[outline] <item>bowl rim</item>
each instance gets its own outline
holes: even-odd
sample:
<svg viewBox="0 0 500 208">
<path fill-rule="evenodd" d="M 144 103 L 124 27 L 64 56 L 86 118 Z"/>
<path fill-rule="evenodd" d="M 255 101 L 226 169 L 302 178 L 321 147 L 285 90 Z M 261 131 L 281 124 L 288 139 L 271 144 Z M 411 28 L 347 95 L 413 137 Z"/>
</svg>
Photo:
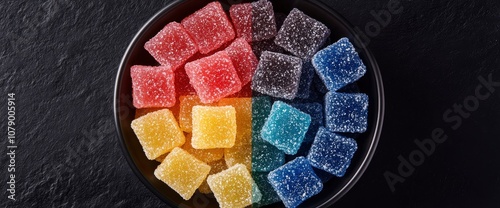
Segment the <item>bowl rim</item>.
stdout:
<svg viewBox="0 0 500 208">
<path fill-rule="evenodd" d="M 118 67 L 115 83 L 113 102 L 114 117 L 116 130 L 121 149 L 129 166 L 142 183 L 162 201 L 172 207 L 176 207 L 169 200 L 165 199 L 163 195 L 154 187 L 149 182 L 134 163 L 126 145 L 122 131 L 120 117 L 119 86 L 121 85 L 125 65 L 131 54 L 132 49 L 136 47 L 140 38 L 154 22 L 161 18 L 165 13 L 184 1 L 185 0 L 175 0 L 166 5 L 148 19 L 134 36 L 126 49 Z M 385 99 L 383 82 L 379 67 L 373 54 L 365 45 L 359 49 L 363 51 L 370 63 L 375 82 L 377 97 L 376 101 L 377 106 L 376 121 L 373 128 L 374 137 L 371 141 L 367 154 L 362 160 L 360 167 L 342 188 L 334 195 L 319 206 L 320 207 L 328 206 L 333 204 L 343 197 L 359 180 L 369 165 L 376 151 L 381 134 L 385 113 Z M 329 6 L 317 0 L 307 0 L 311 3 L 327 11 L 335 17 L 347 30 L 353 34 L 357 34 L 353 29 L 354 27 L 338 12 Z M 358 36 L 354 35 L 358 42 L 361 42 Z"/>
</svg>

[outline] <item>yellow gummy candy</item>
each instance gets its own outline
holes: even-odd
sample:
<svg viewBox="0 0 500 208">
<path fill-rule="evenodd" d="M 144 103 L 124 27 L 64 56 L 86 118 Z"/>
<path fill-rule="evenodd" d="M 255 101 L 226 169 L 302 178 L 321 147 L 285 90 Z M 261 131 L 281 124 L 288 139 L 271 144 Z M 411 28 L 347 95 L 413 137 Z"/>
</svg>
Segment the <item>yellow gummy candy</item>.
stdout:
<svg viewBox="0 0 500 208">
<path fill-rule="evenodd" d="M 207 164 L 212 167 L 211 168 L 209 175 L 212 175 L 220 172 L 227 169 L 227 166 L 224 160 L 217 160 L 219 161 L 215 161 Z M 201 193 L 207 194 L 212 193 L 212 192 L 206 180 L 205 180 L 198 189 Z"/>
<path fill-rule="evenodd" d="M 207 163 L 219 160 L 223 158 L 224 154 L 224 149 L 220 148 L 210 149 L 195 149 L 192 147 L 191 140 L 192 137 L 191 134 L 186 134 L 186 141 L 182 148 L 192 155 L 204 162 L 208 162 Z"/>
<path fill-rule="evenodd" d="M 236 111 L 237 133 L 236 141 L 235 142 L 235 146 L 239 146 L 250 145 L 252 141 L 251 137 L 252 129 L 252 98 L 223 98 L 218 103 L 219 106 L 233 106 Z"/>
<path fill-rule="evenodd" d="M 224 159 L 228 167 L 231 167 L 237 164 L 241 164 L 245 165 L 248 170 L 252 170 L 252 165 L 251 167 L 252 161 L 252 147 L 251 145 L 248 145 L 244 146 L 236 146 L 232 148 L 228 148 L 224 149 Z"/>
<path fill-rule="evenodd" d="M 192 132 L 192 108 L 197 105 L 206 105 L 208 106 L 210 104 L 203 104 L 199 98 L 198 96 L 181 96 L 179 99 L 180 106 L 179 113 L 179 124 L 182 131 L 187 132 Z"/>
<path fill-rule="evenodd" d="M 235 108 L 231 106 L 223 106 L 219 107 L 215 106 L 194 106 L 192 110 L 192 144 L 193 148 L 198 149 L 227 148 L 233 147 L 235 142 L 237 126 L 236 125 L 236 115 Z"/>
</svg>

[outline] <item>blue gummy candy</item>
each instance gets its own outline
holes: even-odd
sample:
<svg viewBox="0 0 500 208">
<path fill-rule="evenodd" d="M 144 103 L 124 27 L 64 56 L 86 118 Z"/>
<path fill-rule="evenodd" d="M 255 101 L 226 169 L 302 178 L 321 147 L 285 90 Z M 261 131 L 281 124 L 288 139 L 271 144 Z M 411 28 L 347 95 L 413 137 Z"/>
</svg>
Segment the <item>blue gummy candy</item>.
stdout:
<svg viewBox="0 0 500 208">
<path fill-rule="evenodd" d="M 277 169 L 270 172 L 268 176 L 269 182 L 271 184 L 286 207 L 291 208 L 296 207 L 307 199 L 319 193 L 323 187 L 321 180 L 315 173 L 307 159 L 303 157 L 298 157 Z"/>
<path fill-rule="evenodd" d="M 309 143 L 313 141 L 317 131 L 320 126 L 324 126 L 323 107 L 323 105 L 319 103 L 301 103 L 297 104 L 290 104 L 294 107 L 305 113 L 309 114 L 311 117 L 311 123 L 305 137 L 304 142 L 309 142 Z"/>
<path fill-rule="evenodd" d="M 335 132 L 340 132 L 361 133 L 367 131 L 368 103 L 368 97 L 366 94 L 360 93 L 351 94 L 345 93 L 328 92 L 325 97 L 325 120 L 326 126 L 330 131 Z"/>
<path fill-rule="evenodd" d="M 271 112 L 264 125 L 261 131 L 261 138 L 275 146 L 287 154 L 291 155 L 296 154 L 302 143 L 311 122 L 311 116 L 281 101 L 275 101 L 272 107 Z"/>
<path fill-rule="evenodd" d="M 267 177 L 269 173 L 270 172 L 252 172 L 252 176 L 256 184 L 262 195 L 261 199 L 258 203 L 254 203 L 252 207 L 260 207 L 272 204 L 278 202 L 282 201 L 281 200 L 269 182 Z"/>
<path fill-rule="evenodd" d="M 341 38 L 340 40 L 316 53 L 312 59 L 313 65 L 322 81 L 323 81 L 326 87 L 331 91 L 336 91 L 344 86 L 357 80 L 363 76 L 366 72 L 366 68 L 352 44 L 347 38 Z"/>
<path fill-rule="evenodd" d="M 329 131 L 322 127 L 318 131 L 318 132 L 309 152 L 307 158 L 312 166 L 325 171 L 334 175 L 338 177 L 342 177 L 345 173 L 351 162 L 353 156 L 357 149 L 357 144 L 355 140 L 350 138 L 339 135 Z"/>
<path fill-rule="evenodd" d="M 268 172 L 273 170 L 279 167 L 285 163 L 285 154 L 274 146 L 264 141 L 262 142 L 252 142 L 252 172 Z"/>
</svg>

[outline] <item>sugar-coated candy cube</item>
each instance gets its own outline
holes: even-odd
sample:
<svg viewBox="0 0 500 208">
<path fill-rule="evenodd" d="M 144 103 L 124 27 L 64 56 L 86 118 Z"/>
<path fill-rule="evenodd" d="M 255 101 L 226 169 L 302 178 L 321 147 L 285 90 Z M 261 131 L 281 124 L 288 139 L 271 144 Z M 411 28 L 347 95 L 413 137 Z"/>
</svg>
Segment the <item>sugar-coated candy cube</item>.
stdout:
<svg viewBox="0 0 500 208">
<path fill-rule="evenodd" d="M 176 147 L 182 146 L 185 142 L 185 139 L 184 135 L 180 129 L 175 118 L 170 110 L 166 109 L 150 113 L 132 121 L 131 127 L 139 140 L 148 159 L 152 160 L 164 154 L 169 152 Z"/>
<path fill-rule="evenodd" d="M 269 183 L 271 184 L 286 207 L 291 208 L 296 207 L 307 199 L 319 193 L 322 189 L 323 185 L 320 179 L 313 170 L 307 159 L 303 157 L 299 157 L 289 162 L 277 169 L 270 172 L 268 176 Z"/>
<path fill-rule="evenodd" d="M 318 132 L 311 148 L 307 157 L 311 165 L 317 168 L 328 172 L 338 177 L 342 177 L 345 173 L 350 164 L 352 158 L 357 149 L 357 144 L 355 140 L 350 138 L 339 135 L 329 131 L 325 128 L 321 127 Z"/>
<path fill-rule="evenodd" d="M 211 56 L 200 59 L 186 64 L 185 69 L 191 83 L 200 99 L 204 103 L 210 103 L 215 102 L 227 96 L 238 92 L 242 87 L 241 82 L 230 58 L 226 51 L 220 51 Z"/>
<path fill-rule="evenodd" d="M 144 66 L 136 65 L 131 67 L 131 71 L 130 72 L 132 80 L 132 86 L 133 90 L 132 94 L 134 107 L 139 108 L 161 108 L 174 106 L 176 102 L 174 82 L 174 74 L 170 66 L 159 66 L 155 67 L 151 66 Z"/>
<path fill-rule="evenodd" d="M 368 95 L 361 93 L 350 94 L 344 93 L 328 92 L 325 97 L 325 116 L 326 126 L 330 131 L 337 132 L 341 132 L 360 133 L 365 132 L 367 128 L 368 106 Z"/>
<path fill-rule="evenodd" d="M 311 122 L 311 116 L 281 101 L 275 101 L 272 107 L 271 112 L 264 125 L 261 131 L 261 138 L 272 144 L 287 154 L 291 155 L 296 154 L 300 147 Z"/>
<path fill-rule="evenodd" d="M 339 41 L 323 49 L 314 55 L 312 62 L 319 76 L 330 91 L 336 91 L 348 84 L 356 81 L 362 77 L 366 72 L 366 68 L 355 49 L 352 43 L 349 42 L 348 38 L 341 38 Z"/>
<path fill-rule="evenodd" d="M 275 43 L 295 55 L 303 59 L 310 59 L 318 51 L 320 47 L 325 41 L 330 34 L 330 31 L 327 26 L 305 14 L 301 11 L 295 8 L 289 13 L 275 39 Z"/>
<path fill-rule="evenodd" d="M 216 1 L 207 5 L 193 14 L 183 19 L 181 23 L 197 44 L 197 45 L 201 54 L 206 54 L 220 47 L 225 43 L 234 39 L 235 33 L 232 24 L 229 20 L 220 3 Z"/>
<path fill-rule="evenodd" d="M 294 107 L 305 113 L 309 114 L 311 117 L 311 125 L 310 125 L 305 137 L 304 142 L 308 142 L 309 143 L 313 142 L 314 139 L 317 131 L 320 126 L 324 126 L 323 107 L 323 105 L 319 103 L 315 102 L 313 103 L 301 103 L 291 104 L 293 108 Z"/>
<path fill-rule="evenodd" d="M 158 166 L 154 172 L 155 176 L 166 184 L 180 195 L 184 200 L 189 200 L 195 192 L 205 179 L 210 171 L 211 167 L 205 163 L 199 160 L 182 149 L 177 147 L 173 149 L 171 153 L 166 156 L 162 163 Z"/>
<path fill-rule="evenodd" d="M 252 42 L 252 7 L 251 3 L 244 3 L 240 4 L 235 4 L 230 7 L 229 13 L 236 32 L 236 37 L 240 38 L 244 38 L 247 42 Z"/>
<path fill-rule="evenodd" d="M 224 160 L 220 160 L 216 161 L 207 163 L 211 168 L 209 174 L 210 175 L 212 175 L 220 172 L 227 169 L 227 166 Z M 200 185 L 201 186 L 197 189 L 202 193 L 207 194 L 213 193 L 212 192 L 206 180 Z"/>
<path fill-rule="evenodd" d="M 231 59 L 242 84 L 242 85 L 246 85 L 251 81 L 256 69 L 258 64 L 258 60 L 254 53 L 253 54 L 252 47 L 242 38 L 237 38 L 232 44 L 225 49 Z"/>
<path fill-rule="evenodd" d="M 186 134 L 185 136 L 186 140 L 185 144 L 182 147 L 184 150 L 197 158 L 202 161 L 207 163 L 215 161 L 220 160 L 224 157 L 224 149 L 220 148 L 206 149 L 194 149 L 192 146 L 192 135 L 190 134 Z"/>
<path fill-rule="evenodd" d="M 252 207 L 260 207 L 272 204 L 278 202 L 282 201 L 281 200 L 269 182 L 267 178 L 269 172 L 252 172 L 252 176 L 262 195 L 261 199 L 258 203 L 254 203 Z"/>
<path fill-rule="evenodd" d="M 250 173 L 243 164 L 237 164 L 225 170 L 213 175 L 208 176 L 207 181 L 215 197 L 221 208 L 242 208 L 252 204 L 254 202 L 259 202 L 262 196 Z"/>
<path fill-rule="evenodd" d="M 260 137 L 260 133 L 263 126 L 266 120 L 270 113 L 272 107 L 272 103 L 270 97 L 266 96 L 263 96 L 259 97 L 253 97 L 252 100 L 252 139 L 253 143 L 258 142 L 266 142 Z"/>
<path fill-rule="evenodd" d="M 227 148 L 233 147 L 235 142 L 237 126 L 236 125 L 236 112 L 234 107 L 230 106 L 194 106 L 192 110 L 192 144 L 193 148 L 198 149 Z"/>
<path fill-rule="evenodd" d="M 197 95 L 191 95 L 189 96 L 180 96 L 179 101 L 180 102 L 179 117 L 178 116 L 180 128 L 185 132 L 191 132 L 192 130 L 192 109 L 194 106 L 201 105 L 208 106 L 211 104 L 203 104 Z"/>
<path fill-rule="evenodd" d="M 285 154 L 274 146 L 266 142 L 254 142 L 251 147 L 252 151 L 251 155 L 252 159 L 251 158 L 252 166 L 252 172 L 268 172 L 273 170 L 279 167 L 285 163 Z"/>
<path fill-rule="evenodd" d="M 299 84 L 298 91 L 296 97 L 299 98 L 305 99 L 309 98 L 311 89 L 311 86 L 315 73 L 314 67 L 313 67 L 311 62 L 304 62 L 302 66 L 302 70 Z"/>
<path fill-rule="evenodd" d="M 277 33 L 277 29 L 275 19 L 273 6 L 271 2 L 266 0 L 261 0 L 250 3 L 252 4 L 252 41 L 260 41 L 270 39 L 275 37 Z"/>
<path fill-rule="evenodd" d="M 265 51 L 273 52 L 278 53 L 284 53 L 284 49 L 274 43 L 274 39 L 268 39 L 270 40 L 256 41 L 251 43 L 252 49 L 257 58 L 260 60 L 261 54 Z"/>
<path fill-rule="evenodd" d="M 231 106 L 235 108 L 236 112 L 237 135 L 235 143 L 235 146 L 251 145 L 252 123 L 252 98 L 246 98 L 242 97 L 240 98 L 227 98 L 221 99 L 218 103 L 219 106 Z"/>
<path fill-rule="evenodd" d="M 245 146 L 235 146 L 231 148 L 228 148 L 224 149 L 224 159 L 228 167 L 231 167 L 237 164 L 243 164 L 248 170 L 252 170 L 252 145 L 247 145 Z"/>
<path fill-rule="evenodd" d="M 171 66 L 175 70 L 182 65 L 192 56 L 198 52 L 198 48 L 196 44 L 189 35 L 182 25 L 176 22 L 171 22 L 164 27 L 161 31 L 145 44 L 144 48 L 161 64 Z"/>
<path fill-rule="evenodd" d="M 275 97 L 287 99 L 291 100 L 295 98 L 298 90 L 302 67 L 302 60 L 299 58 L 282 54 L 267 51 L 262 53 L 258 66 L 253 78 L 252 85 L 252 90 Z"/>
</svg>

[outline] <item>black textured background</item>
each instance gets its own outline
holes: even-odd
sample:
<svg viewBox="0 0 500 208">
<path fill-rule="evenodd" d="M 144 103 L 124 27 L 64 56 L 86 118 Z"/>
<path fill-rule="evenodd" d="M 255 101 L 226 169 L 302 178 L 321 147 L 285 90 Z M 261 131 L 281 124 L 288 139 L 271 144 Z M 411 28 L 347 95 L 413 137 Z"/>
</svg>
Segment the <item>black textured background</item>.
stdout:
<svg viewBox="0 0 500 208">
<path fill-rule="evenodd" d="M 1 89 L 0 99 L 1 159 L 0 176 L 1 190 L 0 207 L 162 207 L 162 202 L 145 188 L 131 171 L 122 154 L 115 134 L 112 105 L 115 76 L 120 59 L 133 36 L 148 19 L 170 1 L 166 0 L 95 0 L 81 1 L 59 0 L 0 0 L 0 81 Z M 403 12 L 392 16 L 392 20 L 369 44 L 379 63 L 384 81 L 386 96 L 386 114 L 384 128 L 377 152 L 365 174 L 349 193 L 337 203 L 337 207 L 500 207 L 500 88 L 478 106 L 457 130 L 450 130 L 450 124 L 443 121 L 442 114 L 455 103 L 462 103 L 468 96 L 473 95 L 480 76 L 487 77 L 491 72 L 493 80 L 500 81 L 500 2 L 493 0 L 476 1 L 402 0 Z M 412 140 L 429 138 L 433 128 L 442 127 L 449 138 L 408 177 L 392 193 L 383 176 L 385 171 L 397 172 L 399 154 L 406 158 L 416 147 Z M 16 93 L 17 121 L 16 202 L 7 199 L 6 114 L 7 96 L 9 92 Z M 375 18 L 369 12 L 386 9 L 388 0 L 322 0 L 343 15 L 354 25 L 362 29 Z"/>
</svg>

